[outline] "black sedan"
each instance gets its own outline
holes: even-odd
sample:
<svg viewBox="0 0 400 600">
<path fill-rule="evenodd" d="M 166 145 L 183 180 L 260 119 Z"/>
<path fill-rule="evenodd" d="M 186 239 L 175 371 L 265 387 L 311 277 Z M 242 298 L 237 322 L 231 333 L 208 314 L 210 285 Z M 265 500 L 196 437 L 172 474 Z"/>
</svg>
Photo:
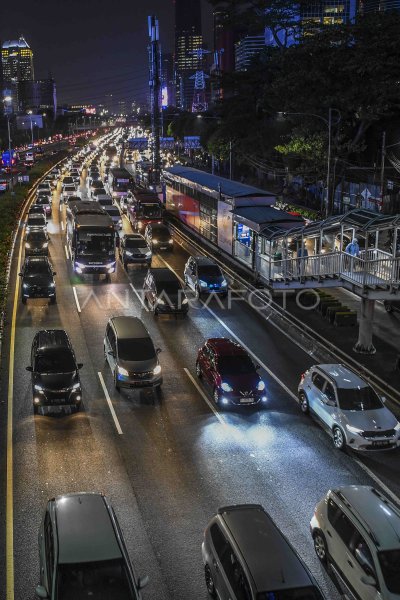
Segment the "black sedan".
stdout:
<svg viewBox="0 0 400 600">
<path fill-rule="evenodd" d="M 56 304 L 56 289 L 54 279 L 55 274 L 47 257 L 26 257 L 22 271 L 18 274 L 22 279 L 22 303 L 25 304 L 28 298 L 48 298 L 51 304 Z"/>
</svg>

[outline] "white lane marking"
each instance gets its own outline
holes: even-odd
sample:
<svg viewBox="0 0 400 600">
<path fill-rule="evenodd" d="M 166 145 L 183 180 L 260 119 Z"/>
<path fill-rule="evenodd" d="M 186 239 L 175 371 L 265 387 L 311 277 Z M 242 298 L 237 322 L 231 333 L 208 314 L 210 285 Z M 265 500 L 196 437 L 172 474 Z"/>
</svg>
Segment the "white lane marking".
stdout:
<svg viewBox="0 0 400 600">
<path fill-rule="evenodd" d="M 64 223 L 65 222 L 61 221 L 61 228 L 63 232 L 64 230 Z"/>
<path fill-rule="evenodd" d="M 140 303 L 143 308 L 147 313 L 149 310 L 145 303 L 143 299 L 140 295 L 135 288 L 131 282 L 129 285 L 139 300 Z"/>
<path fill-rule="evenodd" d="M 116 428 L 118 433 L 122 436 L 123 432 L 116 414 L 112 403 L 106 386 L 101 372 L 98 372 L 98 376 L 108 405 Z"/>
<path fill-rule="evenodd" d="M 295 393 L 291 391 L 281 379 L 271 371 L 261 359 L 253 352 L 250 349 L 223 321 L 210 307 L 202 303 L 204 307 L 220 324 L 236 341 L 242 345 L 242 346 L 248 353 L 271 377 L 277 383 L 297 402 L 297 397 Z M 185 283 L 180 276 L 176 272 L 168 263 L 165 259 L 160 256 L 159 257 L 165 264 L 178 278 L 183 285 Z"/>
<path fill-rule="evenodd" d="M 81 313 L 81 309 L 78 298 L 77 293 L 75 286 L 73 286 L 73 292 L 75 299 L 76 304 L 78 313 Z"/>
<path fill-rule="evenodd" d="M 185 372 L 196 389 L 202 397 L 216 417 L 223 426 L 227 426 L 227 424 L 224 419 L 221 415 L 215 408 L 212 404 L 210 400 L 187 368 L 183 368 Z"/>
<path fill-rule="evenodd" d="M 65 248 L 65 252 L 67 260 L 69 260 L 69 253 L 67 245 L 65 245 L 64 248 Z"/>
<path fill-rule="evenodd" d="M 398 505 L 400 502 L 400 498 L 385 485 L 378 476 L 373 473 L 361 460 L 353 456 L 354 461 L 358 464 L 360 468 L 364 470 L 369 476 L 370 478 L 374 480 L 391 499 Z"/>
</svg>

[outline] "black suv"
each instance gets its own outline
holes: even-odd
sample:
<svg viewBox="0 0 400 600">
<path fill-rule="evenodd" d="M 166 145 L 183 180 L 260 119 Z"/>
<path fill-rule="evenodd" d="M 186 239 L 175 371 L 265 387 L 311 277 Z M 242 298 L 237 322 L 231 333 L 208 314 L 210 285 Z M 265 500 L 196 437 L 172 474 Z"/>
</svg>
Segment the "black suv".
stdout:
<svg viewBox="0 0 400 600">
<path fill-rule="evenodd" d="M 148 224 L 146 228 L 144 236 L 149 246 L 153 250 L 162 250 L 173 251 L 173 239 L 168 227 L 164 224 L 160 223 L 156 223 L 154 224 Z"/>
<path fill-rule="evenodd" d="M 25 234 L 25 257 L 32 256 L 48 256 L 48 238 L 47 234 L 42 228 L 34 229 L 34 228 Z"/>
<path fill-rule="evenodd" d="M 140 591 L 148 583 L 148 577 L 138 578 L 128 555 L 120 526 L 115 513 L 106 497 L 97 493 L 80 492 L 67 494 L 49 500 L 46 509 L 39 533 L 40 584 L 36 587 L 36 596 L 50 600 L 91 598 L 95 599 L 138 600 L 142 597 Z"/>
<path fill-rule="evenodd" d="M 51 304 L 56 304 L 56 289 L 54 279 L 55 274 L 47 257 L 26 257 L 24 263 L 22 270 L 19 275 L 22 279 L 22 303 L 25 304 L 28 298 L 49 298 Z"/>
<path fill-rule="evenodd" d="M 145 299 L 149 307 L 153 312 L 156 317 L 160 313 L 182 314 L 186 315 L 189 307 L 187 298 L 177 276 L 169 268 L 156 268 L 154 269 L 149 269 L 144 281 L 143 288 Z"/>
<path fill-rule="evenodd" d="M 127 234 L 121 238 L 119 252 L 120 259 L 125 269 L 131 264 L 151 265 L 152 256 L 152 252 L 143 236 L 139 234 Z"/>
<path fill-rule="evenodd" d="M 56 407 L 58 411 L 65 406 L 73 407 L 78 411 L 80 407 L 82 394 L 79 370 L 84 365 L 76 362 L 75 354 L 68 336 L 64 330 L 41 330 L 35 336 L 32 344 L 31 355 L 31 365 L 25 368 L 32 373 L 32 388 L 34 412 L 37 413 L 45 407 Z"/>
</svg>

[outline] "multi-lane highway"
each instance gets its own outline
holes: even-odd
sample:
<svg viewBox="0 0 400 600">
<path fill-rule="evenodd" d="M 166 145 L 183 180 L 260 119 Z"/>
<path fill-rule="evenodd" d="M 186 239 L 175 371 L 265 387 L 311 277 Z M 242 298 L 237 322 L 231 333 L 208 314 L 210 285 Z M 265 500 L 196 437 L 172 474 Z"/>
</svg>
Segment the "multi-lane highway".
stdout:
<svg viewBox="0 0 400 600">
<path fill-rule="evenodd" d="M 108 495 L 119 518 L 133 563 L 140 575 L 149 575 L 151 581 L 143 593 L 144 599 L 207 599 L 201 556 L 202 533 L 208 521 L 220 505 L 255 501 L 265 507 L 305 560 L 331 600 L 340 596 L 316 559 L 308 528 L 314 507 L 330 487 L 347 484 L 377 484 L 376 476 L 395 494 L 400 494 L 400 474 L 397 451 L 361 458 L 335 451 L 329 436 L 309 418 L 301 414 L 295 399 L 300 374 L 315 361 L 263 320 L 242 301 L 233 301 L 230 308 L 215 301 L 206 305 L 194 299 L 187 318 L 152 317 L 139 298 L 146 269 L 131 267 L 126 273 L 119 264 L 110 284 L 74 275 L 66 251 L 64 206 L 59 207 L 60 184 L 54 194 L 49 230 L 51 261 L 57 274 L 57 305 L 51 307 L 45 300 L 31 300 L 23 306 L 16 290 L 23 251 L 20 231 L 13 260 L 7 323 L 2 351 L 0 423 L 1 429 L 1 514 L 2 574 L 6 569 L 5 550 L 13 547 L 13 556 L 8 556 L 7 579 L 0 577 L 0 597 L 21 600 L 32 598 L 39 578 L 37 532 L 47 499 L 62 493 L 76 491 L 101 491 Z M 205 338 L 224 336 L 238 340 L 254 354 L 267 385 L 268 402 L 265 409 L 218 412 L 210 401 L 210 393 L 195 376 L 196 351 Z M 83 410 L 77 414 L 49 416 L 33 415 L 30 374 L 24 369 L 29 363 L 31 343 L 35 333 L 42 328 L 63 328 L 69 333 L 78 361 L 82 362 Z M 158 398 L 149 391 L 116 391 L 103 354 L 103 337 L 108 318 L 119 314 L 140 316 L 162 352 L 160 356 L 164 377 L 162 398 Z M 188 254 L 176 242 L 173 253 L 154 255 L 153 266 L 169 266 L 181 277 Z M 13 485 L 5 486 L 6 461 L 13 461 Z M 5 509 L 6 489 L 14 512 Z M 80 186 L 85 194 L 85 171 Z M 124 218 L 124 231 L 130 230 Z"/>
</svg>

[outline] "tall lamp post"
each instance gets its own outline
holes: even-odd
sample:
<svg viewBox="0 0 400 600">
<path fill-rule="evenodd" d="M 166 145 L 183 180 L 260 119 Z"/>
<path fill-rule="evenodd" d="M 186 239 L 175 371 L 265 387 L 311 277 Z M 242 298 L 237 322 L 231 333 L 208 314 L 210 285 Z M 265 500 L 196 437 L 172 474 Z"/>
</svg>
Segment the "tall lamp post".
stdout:
<svg viewBox="0 0 400 600">
<path fill-rule="evenodd" d="M 31 141 L 32 147 L 34 144 L 33 128 L 32 115 L 32 111 L 30 110 L 26 113 L 28 114 L 30 119 L 31 137 Z"/>
<path fill-rule="evenodd" d="M 332 134 L 332 125 L 335 124 L 336 125 L 340 122 L 341 118 L 341 114 L 339 110 L 333 108 L 329 108 L 328 115 L 328 119 L 320 115 L 313 113 L 295 112 L 291 112 L 277 113 L 286 116 L 295 115 L 304 116 L 308 116 L 316 118 L 324 122 L 328 129 L 328 146 L 327 167 L 326 190 L 327 190 L 326 197 L 326 202 L 325 217 L 329 216 L 330 212 L 330 183 L 331 177 L 330 173 L 331 169 L 331 156 Z M 338 116 L 337 120 L 333 124 L 332 120 L 332 112 L 336 112 Z"/>
<path fill-rule="evenodd" d="M 12 172 L 12 158 L 11 141 L 10 118 L 10 109 L 12 101 L 12 96 L 6 96 L 3 98 L 4 108 L 7 105 L 8 110 L 6 110 L 7 117 L 8 135 L 8 141 L 10 172 L 10 189 L 11 195 L 14 195 L 13 175 Z"/>
</svg>

